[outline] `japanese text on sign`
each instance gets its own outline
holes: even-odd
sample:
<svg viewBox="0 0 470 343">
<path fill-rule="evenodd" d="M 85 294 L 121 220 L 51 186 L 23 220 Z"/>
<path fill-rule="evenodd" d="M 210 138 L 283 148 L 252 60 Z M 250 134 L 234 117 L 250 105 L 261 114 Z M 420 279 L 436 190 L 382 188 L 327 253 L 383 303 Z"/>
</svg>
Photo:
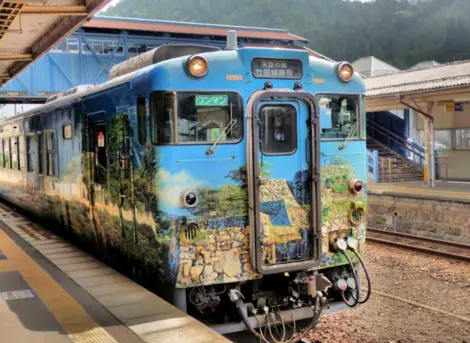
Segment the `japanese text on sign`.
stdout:
<svg viewBox="0 0 470 343">
<path fill-rule="evenodd" d="M 266 59 L 254 59 L 252 65 L 252 72 L 254 77 L 259 78 L 269 78 L 298 79 L 302 77 L 302 65 L 300 61 L 296 60 L 288 60 Z"/>
<path fill-rule="evenodd" d="M 195 98 L 195 102 L 196 106 L 228 106 L 228 95 L 197 95 Z"/>
</svg>

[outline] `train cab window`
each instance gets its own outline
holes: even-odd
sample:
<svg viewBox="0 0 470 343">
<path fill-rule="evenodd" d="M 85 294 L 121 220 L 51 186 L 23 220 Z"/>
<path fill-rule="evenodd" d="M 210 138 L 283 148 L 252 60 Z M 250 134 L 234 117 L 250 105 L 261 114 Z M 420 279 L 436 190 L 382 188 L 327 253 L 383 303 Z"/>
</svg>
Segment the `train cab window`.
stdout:
<svg viewBox="0 0 470 343">
<path fill-rule="evenodd" d="M 175 105 L 175 96 L 173 93 L 163 92 L 154 92 L 151 96 L 150 108 L 151 114 L 151 140 L 154 145 L 162 145 L 174 143 L 173 131 L 174 133 L 174 122 L 173 118 L 175 111 L 174 109 Z"/>
<path fill-rule="evenodd" d="M 236 93 L 220 94 L 177 93 L 178 131 L 178 143 L 207 144 L 212 144 L 217 141 L 224 143 L 231 143 L 238 142 L 243 136 L 243 113 L 241 99 Z"/>
<path fill-rule="evenodd" d="M 38 150 L 37 148 L 38 154 L 38 160 L 37 158 L 38 163 L 37 167 L 38 173 L 39 175 L 43 175 L 44 171 L 44 146 L 43 135 L 42 133 L 38 133 L 37 140 L 37 144 Z"/>
<path fill-rule="evenodd" d="M 297 111 L 293 106 L 287 105 L 270 105 L 262 107 L 260 115 L 260 146 L 261 152 L 265 155 L 289 155 L 294 153 L 297 149 Z"/>
<path fill-rule="evenodd" d="M 317 97 L 320 105 L 320 109 L 321 139 L 346 139 L 349 137 L 350 139 L 359 138 L 360 133 L 359 121 L 360 97 L 355 95 L 322 95 Z"/>
<path fill-rule="evenodd" d="M 27 135 L 26 138 L 27 160 L 27 171 L 30 172 L 35 172 L 37 168 L 37 143 L 36 136 L 34 135 Z"/>
<path fill-rule="evenodd" d="M 139 142 L 141 145 L 145 145 L 147 138 L 146 112 L 146 101 L 145 97 L 141 96 L 139 96 L 137 100 L 137 110 L 138 132 L 138 138 Z"/>
<path fill-rule="evenodd" d="M 10 145 L 10 139 L 5 139 L 4 142 L 4 162 L 3 167 L 7 169 L 9 169 L 11 168 L 11 164 Z"/>
<path fill-rule="evenodd" d="M 58 176 L 57 159 L 57 154 L 56 137 L 55 132 L 47 132 L 45 133 L 46 143 L 46 160 L 47 176 Z"/>
</svg>

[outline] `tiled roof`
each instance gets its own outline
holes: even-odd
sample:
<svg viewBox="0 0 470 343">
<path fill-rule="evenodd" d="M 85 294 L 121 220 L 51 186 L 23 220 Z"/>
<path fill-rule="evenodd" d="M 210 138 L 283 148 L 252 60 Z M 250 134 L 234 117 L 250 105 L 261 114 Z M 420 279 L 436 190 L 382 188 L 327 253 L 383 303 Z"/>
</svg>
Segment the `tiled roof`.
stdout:
<svg viewBox="0 0 470 343">
<path fill-rule="evenodd" d="M 407 93 L 411 92 L 431 90 L 445 88 L 450 88 L 470 85 L 470 60 L 467 60 L 434 66 L 426 69 L 406 71 L 381 76 L 365 78 L 366 88 L 366 93 L 368 97 L 372 97 Z"/>
<path fill-rule="evenodd" d="M 137 31 L 160 32 L 166 32 L 178 34 L 198 35 L 225 36 L 229 30 L 236 30 L 239 37 L 246 38 L 255 38 L 279 40 L 297 41 L 307 43 L 308 39 L 292 34 L 285 30 L 277 29 L 221 25 L 178 22 L 156 20 L 136 19 L 131 18 L 95 17 L 83 26 L 86 28 L 93 28 Z"/>
</svg>

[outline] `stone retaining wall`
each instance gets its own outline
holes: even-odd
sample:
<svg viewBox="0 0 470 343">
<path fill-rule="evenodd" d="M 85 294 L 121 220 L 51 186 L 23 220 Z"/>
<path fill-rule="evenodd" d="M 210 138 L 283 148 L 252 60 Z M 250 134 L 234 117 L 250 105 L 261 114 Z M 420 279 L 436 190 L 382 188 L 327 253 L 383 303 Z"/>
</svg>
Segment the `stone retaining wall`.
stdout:
<svg viewBox="0 0 470 343">
<path fill-rule="evenodd" d="M 368 226 L 373 228 L 384 229 L 415 235 L 458 242 L 466 244 L 470 244 L 470 203 L 462 201 L 432 199 L 425 199 L 415 196 L 396 194 L 375 194 L 369 191 L 368 198 Z"/>
</svg>

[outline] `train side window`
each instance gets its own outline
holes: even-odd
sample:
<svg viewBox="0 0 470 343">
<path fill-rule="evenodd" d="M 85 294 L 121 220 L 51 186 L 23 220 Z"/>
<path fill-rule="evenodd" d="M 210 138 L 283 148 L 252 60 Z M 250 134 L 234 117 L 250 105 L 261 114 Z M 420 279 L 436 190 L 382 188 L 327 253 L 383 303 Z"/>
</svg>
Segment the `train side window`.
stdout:
<svg viewBox="0 0 470 343">
<path fill-rule="evenodd" d="M 151 122 L 151 140 L 154 145 L 162 145 L 174 143 L 174 122 L 173 118 L 175 111 L 175 96 L 173 93 L 163 92 L 155 92 L 151 94 L 150 104 Z"/>
<path fill-rule="evenodd" d="M 47 176 L 51 176 L 55 177 L 58 176 L 57 159 L 57 150 L 56 137 L 55 132 L 50 131 L 45 133 L 46 143 L 46 158 Z"/>
<path fill-rule="evenodd" d="M 3 158 L 4 154 L 3 149 L 3 139 L 0 139 L 0 168 L 3 168 L 3 163 L 4 159 Z"/>
<path fill-rule="evenodd" d="M 138 138 L 139 142 L 141 145 L 145 145 L 147 138 L 146 116 L 146 101 L 145 97 L 141 96 L 139 96 L 137 100 L 137 109 L 138 131 Z"/>
<path fill-rule="evenodd" d="M 19 164 L 19 170 L 24 171 L 26 170 L 26 162 L 25 143 L 25 136 L 22 136 L 18 137 L 18 144 Z"/>
<path fill-rule="evenodd" d="M 43 135 L 42 133 L 38 133 L 37 140 L 37 144 L 38 150 L 37 148 L 38 154 L 38 160 L 37 158 L 38 163 L 37 167 L 38 173 L 39 175 L 43 175 L 44 171 L 44 162 L 43 164 L 44 158 L 44 148 Z"/>
<path fill-rule="evenodd" d="M 11 164 L 10 145 L 10 141 L 11 140 L 7 139 L 5 140 L 4 141 L 4 165 L 3 163 L 4 168 L 10 169 L 11 168 Z"/>
<path fill-rule="evenodd" d="M 37 143 L 36 136 L 34 135 L 29 135 L 26 137 L 27 161 L 27 171 L 30 172 L 35 172 L 37 168 Z"/>
<path fill-rule="evenodd" d="M 63 126 L 63 139 L 66 140 L 72 140 L 72 125 L 70 124 L 68 124 Z"/>
<path fill-rule="evenodd" d="M 18 137 L 14 137 L 10 138 L 10 143 L 11 163 L 11 169 L 16 170 L 20 169 L 19 168 L 18 161 Z"/>
</svg>

